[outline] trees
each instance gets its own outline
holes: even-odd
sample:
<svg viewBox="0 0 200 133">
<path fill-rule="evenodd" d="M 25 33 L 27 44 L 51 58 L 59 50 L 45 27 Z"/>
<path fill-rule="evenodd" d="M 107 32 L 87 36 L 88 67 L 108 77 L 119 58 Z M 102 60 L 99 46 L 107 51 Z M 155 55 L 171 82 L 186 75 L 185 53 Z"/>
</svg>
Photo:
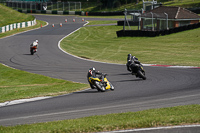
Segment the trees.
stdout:
<svg viewBox="0 0 200 133">
<path fill-rule="evenodd" d="M 130 3 L 134 1 L 135 0 L 100 0 L 100 1 L 102 4 L 103 8 L 113 8 L 116 7 L 114 8 L 121 6 L 121 5 Z"/>
</svg>

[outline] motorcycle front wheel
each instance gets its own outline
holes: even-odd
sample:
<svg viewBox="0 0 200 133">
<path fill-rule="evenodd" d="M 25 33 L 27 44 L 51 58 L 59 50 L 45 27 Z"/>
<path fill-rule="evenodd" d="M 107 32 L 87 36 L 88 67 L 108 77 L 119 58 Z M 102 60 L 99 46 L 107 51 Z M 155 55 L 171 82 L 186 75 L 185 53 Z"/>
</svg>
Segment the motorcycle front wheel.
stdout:
<svg viewBox="0 0 200 133">
<path fill-rule="evenodd" d="M 146 80 L 146 78 L 145 73 L 139 70 L 137 73 L 138 77 L 143 78 L 141 79 Z"/>
<path fill-rule="evenodd" d="M 114 90 L 114 86 L 109 82 L 110 86 L 110 90 Z"/>
<path fill-rule="evenodd" d="M 95 80 L 95 84 L 96 86 L 98 91 L 105 92 L 105 88 L 103 84 L 103 83 L 96 81 Z"/>
</svg>

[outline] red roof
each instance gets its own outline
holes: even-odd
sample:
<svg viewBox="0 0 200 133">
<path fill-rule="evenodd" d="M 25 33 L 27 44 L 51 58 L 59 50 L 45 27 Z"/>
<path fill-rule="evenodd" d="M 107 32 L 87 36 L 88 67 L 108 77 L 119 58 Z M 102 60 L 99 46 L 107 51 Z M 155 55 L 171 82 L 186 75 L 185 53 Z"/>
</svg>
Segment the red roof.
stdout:
<svg viewBox="0 0 200 133">
<path fill-rule="evenodd" d="M 171 6 L 159 6 L 161 7 L 154 8 L 154 9 L 147 12 L 141 15 L 141 17 L 145 17 L 150 18 L 152 17 L 152 12 L 153 14 L 154 19 L 155 17 L 160 18 L 166 18 L 166 14 L 168 15 L 168 19 L 200 19 L 200 16 L 199 15 L 184 8 Z"/>
</svg>

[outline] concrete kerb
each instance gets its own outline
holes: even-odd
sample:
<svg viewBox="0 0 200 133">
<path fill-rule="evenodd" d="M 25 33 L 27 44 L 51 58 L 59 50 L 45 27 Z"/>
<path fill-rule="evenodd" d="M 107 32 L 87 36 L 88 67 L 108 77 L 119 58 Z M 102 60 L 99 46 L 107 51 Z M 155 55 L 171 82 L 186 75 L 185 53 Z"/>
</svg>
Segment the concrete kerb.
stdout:
<svg viewBox="0 0 200 133">
<path fill-rule="evenodd" d="M 2 103 L 0 103 L 0 107 L 5 106 L 17 104 L 28 102 L 40 100 L 46 99 L 51 97 L 37 97 L 35 98 L 25 99 L 21 99 L 17 100 L 9 101 Z"/>
<path fill-rule="evenodd" d="M 26 99 L 21 99 L 17 100 L 9 101 L 2 103 L 0 103 L 0 107 L 13 105 L 18 104 L 29 102 L 37 101 L 46 99 L 55 97 L 59 97 L 57 96 L 47 96 L 45 97 L 38 97 Z M 92 88 L 88 88 L 80 91 L 74 92 L 68 94 L 60 95 L 61 96 L 65 96 L 70 95 L 74 93 L 81 92 L 91 89 Z"/>
</svg>

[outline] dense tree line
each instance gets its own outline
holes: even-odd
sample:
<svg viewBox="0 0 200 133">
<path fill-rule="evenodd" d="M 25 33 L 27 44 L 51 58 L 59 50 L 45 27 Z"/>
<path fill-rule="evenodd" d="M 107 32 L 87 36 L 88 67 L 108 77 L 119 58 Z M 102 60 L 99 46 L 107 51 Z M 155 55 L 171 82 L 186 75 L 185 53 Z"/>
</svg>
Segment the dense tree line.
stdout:
<svg viewBox="0 0 200 133">
<path fill-rule="evenodd" d="M 92 2 L 101 3 L 103 8 L 114 8 L 122 6 L 120 5 L 128 4 L 133 2 L 137 2 L 140 0 L 51 0 L 54 1 L 58 1 L 67 2 L 72 1 L 76 2 L 74 1 L 79 2 Z"/>
<path fill-rule="evenodd" d="M 127 4 L 134 2 L 136 2 L 136 0 L 99 0 L 103 5 L 103 7 L 108 8 L 118 7 L 122 5 Z"/>
</svg>

